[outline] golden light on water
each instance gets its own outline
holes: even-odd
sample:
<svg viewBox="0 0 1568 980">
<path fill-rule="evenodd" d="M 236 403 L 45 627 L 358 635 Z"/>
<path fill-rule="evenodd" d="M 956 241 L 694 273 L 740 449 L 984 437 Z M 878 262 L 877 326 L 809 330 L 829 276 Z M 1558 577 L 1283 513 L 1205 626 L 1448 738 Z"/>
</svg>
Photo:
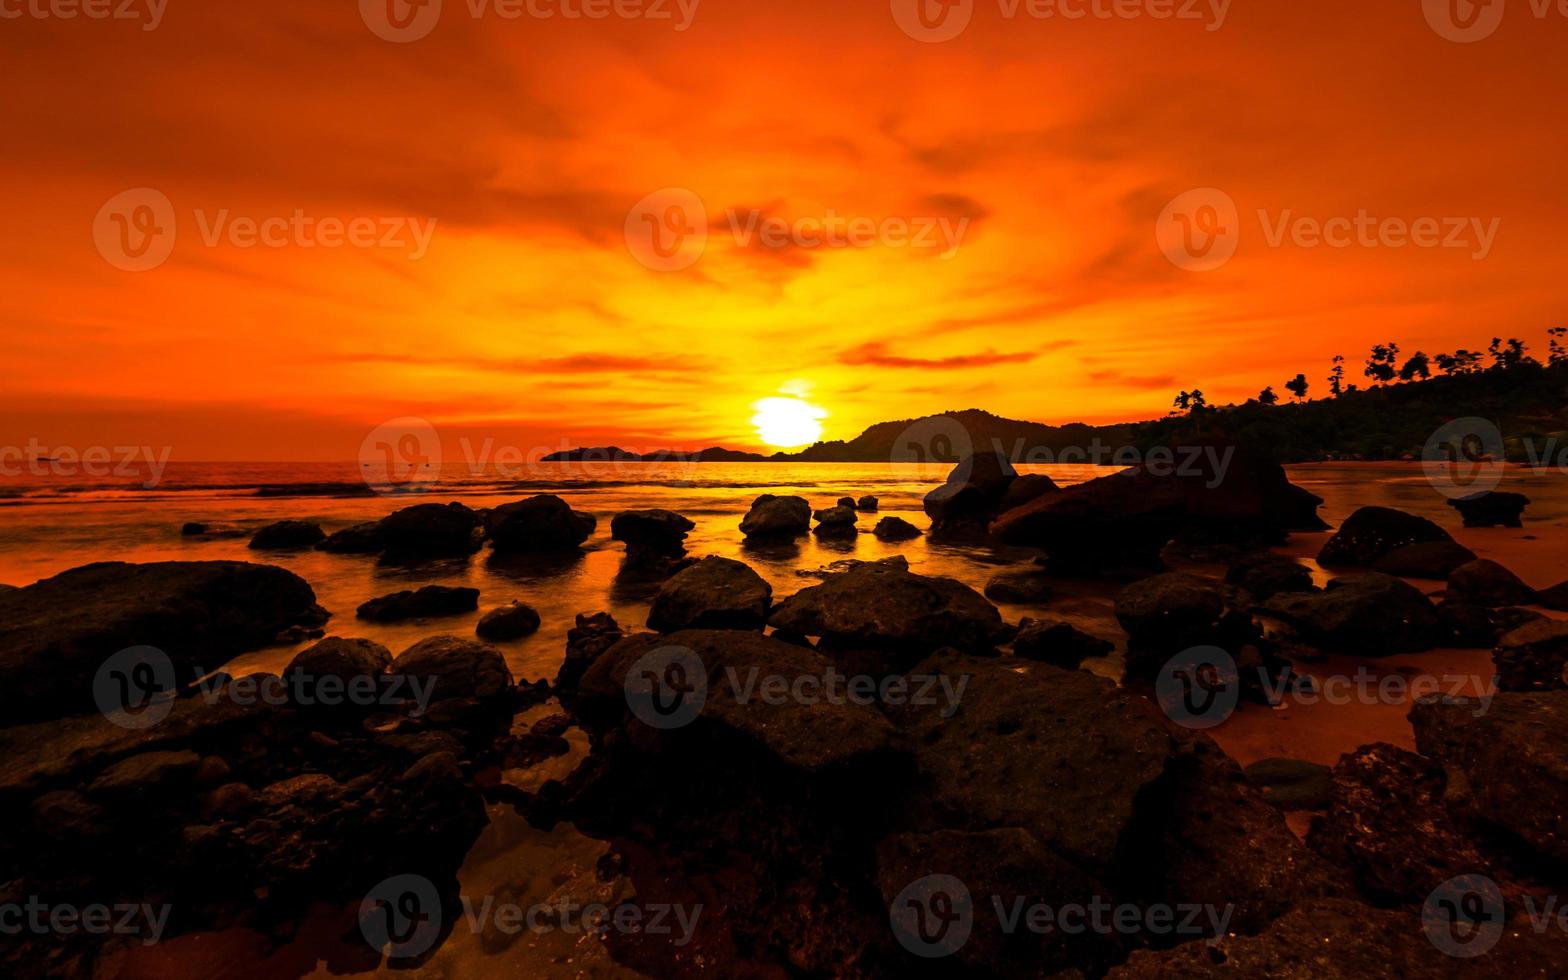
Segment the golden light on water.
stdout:
<svg viewBox="0 0 1568 980">
<path fill-rule="evenodd" d="M 806 446 L 817 442 L 823 434 L 822 419 L 829 415 L 826 410 L 803 399 L 794 397 L 768 397 L 754 403 L 755 414 L 751 420 L 761 441 L 771 446 L 782 448 L 792 448 Z"/>
</svg>

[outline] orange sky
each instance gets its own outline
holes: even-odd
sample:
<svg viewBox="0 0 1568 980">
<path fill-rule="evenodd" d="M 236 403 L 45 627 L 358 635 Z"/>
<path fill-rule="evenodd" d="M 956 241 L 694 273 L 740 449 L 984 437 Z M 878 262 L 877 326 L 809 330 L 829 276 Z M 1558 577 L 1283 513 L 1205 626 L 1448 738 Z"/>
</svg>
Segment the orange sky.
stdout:
<svg viewBox="0 0 1568 980">
<path fill-rule="evenodd" d="M 429 37 L 401 44 L 378 38 L 353 0 L 284 0 L 248 5 L 170 0 L 152 31 L 150 0 L 126 0 L 143 20 L 34 17 L 50 0 L 0 0 L 6 67 L 3 172 L 6 370 L 0 443 L 172 445 L 175 459 L 350 459 L 370 429 L 393 416 L 424 416 L 446 436 L 489 435 L 526 447 L 598 443 L 758 447 L 750 405 L 788 389 L 827 409 L 826 437 L 847 439 L 872 422 L 971 406 L 1052 423 L 1158 416 L 1178 388 L 1201 386 L 1213 402 L 1244 397 L 1305 370 L 1321 390 L 1330 357 L 1388 339 L 1432 352 L 1517 334 L 1535 342 L 1563 317 L 1568 19 L 1517 0 L 1491 38 L 1458 45 L 1429 28 L 1420 0 L 1234 1 L 1218 25 L 1206 0 L 1198 19 L 1005 17 L 1011 0 L 975 0 L 968 29 L 945 43 L 919 43 L 899 29 L 888 3 L 702 0 L 684 32 L 669 20 L 501 17 L 492 0 L 447 0 Z M 1496 228 L 1490 249 L 1269 245 L 1266 216 L 1474 219 Z M 772 246 L 731 232 L 727 209 L 793 221 L 838 216 L 964 227 L 957 248 Z M 1212 272 L 1179 269 L 1160 251 L 1155 224 L 1175 196 L 1201 186 L 1223 189 L 1240 209 L 1236 256 Z M 707 208 L 707 248 L 690 268 L 662 272 L 639 263 L 625 233 L 633 205 L 662 188 L 682 188 Z M 275 247 L 245 247 L 223 220 L 295 216 L 436 222 L 426 251 L 416 257 L 410 232 L 386 246 L 310 247 L 289 230 Z M 168 260 L 145 272 L 122 271 L 104 258 L 105 203 L 129 188 L 153 188 L 169 200 L 177 226 Z M 551 10 L 580 9 L 584 0 L 533 0 Z"/>
</svg>

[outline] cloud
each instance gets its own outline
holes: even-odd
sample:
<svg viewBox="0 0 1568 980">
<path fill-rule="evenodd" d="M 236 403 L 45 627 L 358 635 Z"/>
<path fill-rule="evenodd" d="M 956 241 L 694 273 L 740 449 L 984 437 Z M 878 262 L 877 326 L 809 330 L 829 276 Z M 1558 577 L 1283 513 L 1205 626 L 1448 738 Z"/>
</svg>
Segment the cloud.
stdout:
<svg viewBox="0 0 1568 980">
<path fill-rule="evenodd" d="M 1035 359 L 1041 353 L 1036 351 L 1001 353 L 991 350 L 970 354 L 931 358 L 913 357 L 887 353 L 885 342 L 873 341 L 840 353 L 838 359 L 840 363 L 855 366 L 872 366 L 890 368 L 959 369 L 993 366 L 1010 363 L 1022 363 Z"/>
</svg>

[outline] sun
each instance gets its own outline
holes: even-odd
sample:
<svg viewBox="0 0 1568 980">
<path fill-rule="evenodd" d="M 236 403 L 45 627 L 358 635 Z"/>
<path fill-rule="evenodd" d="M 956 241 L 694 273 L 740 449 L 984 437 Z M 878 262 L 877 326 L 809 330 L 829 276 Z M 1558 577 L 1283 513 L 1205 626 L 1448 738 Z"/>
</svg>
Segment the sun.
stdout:
<svg viewBox="0 0 1568 980">
<path fill-rule="evenodd" d="M 768 445 L 783 448 L 806 446 L 819 441 L 824 430 L 820 420 L 828 415 L 827 411 L 800 398 L 788 397 L 768 397 L 753 404 L 756 413 L 751 420 L 761 440 Z"/>
</svg>

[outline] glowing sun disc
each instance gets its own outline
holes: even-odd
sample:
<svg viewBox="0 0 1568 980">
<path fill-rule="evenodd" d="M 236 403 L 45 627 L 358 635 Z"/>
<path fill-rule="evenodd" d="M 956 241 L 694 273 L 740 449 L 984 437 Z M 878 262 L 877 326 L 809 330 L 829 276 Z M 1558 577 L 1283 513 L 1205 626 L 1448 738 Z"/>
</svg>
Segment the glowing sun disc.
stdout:
<svg viewBox="0 0 1568 980">
<path fill-rule="evenodd" d="M 823 430 L 821 420 L 829 414 L 824 409 L 798 398 L 782 397 L 769 397 L 754 403 L 755 414 L 751 420 L 760 439 L 768 445 L 784 448 L 810 445 L 820 440 Z"/>
</svg>

